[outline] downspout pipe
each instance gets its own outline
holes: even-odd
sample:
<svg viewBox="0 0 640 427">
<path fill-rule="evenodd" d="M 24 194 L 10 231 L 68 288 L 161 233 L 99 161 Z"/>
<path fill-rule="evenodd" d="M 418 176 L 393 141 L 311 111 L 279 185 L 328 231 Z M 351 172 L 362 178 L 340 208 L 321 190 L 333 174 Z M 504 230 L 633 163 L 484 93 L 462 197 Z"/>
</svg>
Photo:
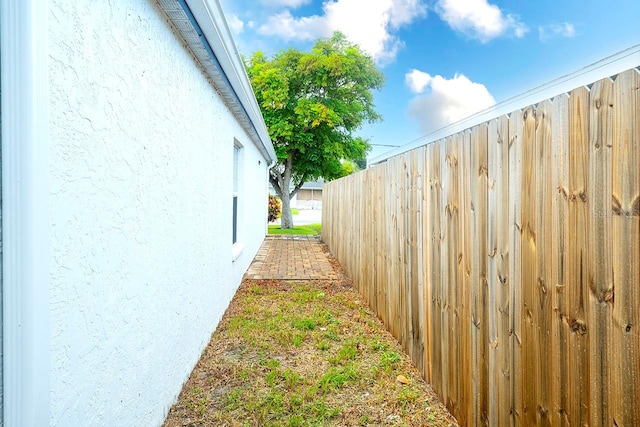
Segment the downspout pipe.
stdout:
<svg viewBox="0 0 640 427">
<path fill-rule="evenodd" d="M 49 259 L 50 255 L 49 229 L 48 158 L 48 69 L 47 65 L 48 13 L 48 0 L 0 0 L 1 134 L 2 142 L 2 312 L 3 376 L 3 422 L 5 427 L 32 426 L 50 425 Z"/>
</svg>

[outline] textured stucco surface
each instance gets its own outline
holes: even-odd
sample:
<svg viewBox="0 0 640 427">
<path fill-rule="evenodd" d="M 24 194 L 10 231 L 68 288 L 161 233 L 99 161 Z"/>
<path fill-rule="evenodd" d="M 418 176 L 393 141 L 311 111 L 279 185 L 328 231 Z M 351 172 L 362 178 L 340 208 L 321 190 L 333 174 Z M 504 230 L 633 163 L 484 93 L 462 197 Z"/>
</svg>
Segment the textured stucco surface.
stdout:
<svg viewBox="0 0 640 427">
<path fill-rule="evenodd" d="M 266 223 L 266 161 L 262 158 L 153 2 L 134 0 L 105 1 L 55 0 L 49 1 L 51 109 L 50 128 L 51 303 L 51 424 L 59 426 L 159 426 L 224 312 L 250 262 L 264 238 Z M 234 138 L 245 146 L 242 151 L 239 240 L 245 247 L 240 256 L 232 263 L 232 165 Z"/>
</svg>

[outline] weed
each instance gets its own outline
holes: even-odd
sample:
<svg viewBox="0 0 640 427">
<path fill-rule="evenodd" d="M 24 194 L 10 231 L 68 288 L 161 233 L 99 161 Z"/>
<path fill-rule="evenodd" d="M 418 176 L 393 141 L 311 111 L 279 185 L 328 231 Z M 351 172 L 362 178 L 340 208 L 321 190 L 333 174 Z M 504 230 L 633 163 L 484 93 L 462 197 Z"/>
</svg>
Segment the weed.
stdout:
<svg viewBox="0 0 640 427">
<path fill-rule="evenodd" d="M 278 380 L 279 376 L 277 371 L 276 370 L 272 370 L 266 374 L 265 378 L 266 384 L 273 388 L 276 384 L 276 380 Z"/>
<path fill-rule="evenodd" d="M 306 409 L 310 411 L 315 416 L 317 420 L 322 421 L 328 420 L 340 414 L 339 408 L 332 408 L 328 407 L 324 401 L 316 401 L 309 405 Z"/>
<path fill-rule="evenodd" d="M 286 369 L 283 374 L 284 381 L 287 388 L 292 389 L 299 384 L 303 382 L 303 380 L 301 376 L 296 372 L 289 369 Z"/>
<path fill-rule="evenodd" d="M 409 388 L 402 388 L 399 393 L 397 398 L 399 402 L 403 403 L 408 402 L 413 402 L 418 399 L 419 395 L 417 391 Z"/>
<path fill-rule="evenodd" d="M 323 325 L 329 325 L 338 323 L 336 318 L 328 311 L 319 310 L 314 313 L 314 317 L 319 320 L 317 322 Z"/>
<path fill-rule="evenodd" d="M 300 320 L 295 320 L 291 322 L 292 327 L 296 329 L 303 330 L 311 330 L 315 329 L 316 325 L 316 324 L 313 320 L 309 319 L 298 319 Z"/>
<path fill-rule="evenodd" d="M 253 285 L 249 288 L 248 292 L 249 294 L 254 295 L 260 296 L 265 294 L 265 290 L 262 286 L 254 285 Z"/>
<path fill-rule="evenodd" d="M 336 388 L 340 388 L 349 381 L 356 380 L 358 377 L 353 364 L 349 364 L 343 367 L 332 367 L 319 379 L 317 386 L 318 389 L 325 392 L 330 391 Z"/>
<path fill-rule="evenodd" d="M 266 360 L 265 360 L 262 364 L 268 368 L 268 369 L 273 370 L 277 369 L 280 365 L 280 361 L 277 359 L 272 359 L 274 358 Z"/>
<path fill-rule="evenodd" d="M 241 406 L 242 390 L 239 388 L 234 388 L 224 397 L 224 401 L 223 405 L 227 410 L 232 411 L 240 407 Z"/>
<path fill-rule="evenodd" d="M 352 341 L 348 341 L 339 349 L 335 357 L 329 358 L 329 363 L 334 364 L 341 364 L 342 362 L 355 360 L 357 352 L 357 344 Z"/>
<path fill-rule="evenodd" d="M 372 343 L 371 349 L 372 348 L 373 351 L 386 351 L 389 349 L 389 345 L 380 341 L 381 340 L 377 339 Z"/>
<path fill-rule="evenodd" d="M 359 420 L 359 425 L 361 426 L 365 426 L 369 425 L 370 421 L 370 417 L 367 415 L 363 415 Z"/>
<path fill-rule="evenodd" d="M 300 415 L 294 415 L 289 418 L 288 426 L 291 427 L 300 427 L 304 425 L 304 420 L 302 416 Z"/>
<path fill-rule="evenodd" d="M 298 304 L 305 304 L 311 302 L 315 300 L 323 300 L 326 294 L 322 291 L 314 290 L 303 286 L 299 286 L 295 291 L 296 291 L 292 297 L 294 302 Z"/>
<path fill-rule="evenodd" d="M 305 335 L 303 334 L 295 334 L 292 338 L 292 344 L 296 347 L 301 347 L 304 341 Z"/>
<path fill-rule="evenodd" d="M 399 354 L 395 352 L 391 351 L 385 351 L 380 357 L 380 366 L 388 372 L 390 372 L 392 368 L 396 363 L 400 362 L 401 358 Z"/>
<path fill-rule="evenodd" d="M 330 348 L 329 343 L 325 342 L 327 341 L 322 341 L 317 344 L 317 348 L 322 351 L 325 351 L 329 349 Z"/>
<path fill-rule="evenodd" d="M 334 330 L 330 329 L 323 334 L 323 337 L 333 341 L 340 341 L 340 337 L 338 336 Z"/>
</svg>

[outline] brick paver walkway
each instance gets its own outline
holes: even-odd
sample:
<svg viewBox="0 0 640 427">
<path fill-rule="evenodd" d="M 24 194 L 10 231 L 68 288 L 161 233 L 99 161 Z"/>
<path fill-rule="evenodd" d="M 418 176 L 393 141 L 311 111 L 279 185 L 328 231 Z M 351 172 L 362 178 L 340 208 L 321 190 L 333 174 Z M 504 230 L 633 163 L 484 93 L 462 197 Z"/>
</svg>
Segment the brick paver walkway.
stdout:
<svg viewBox="0 0 640 427">
<path fill-rule="evenodd" d="M 315 236 L 267 236 L 248 270 L 245 274 L 245 278 L 263 280 L 304 280 L 337 279 L 338 276 L 329 262 L 321 244 Z"/>
</svg>

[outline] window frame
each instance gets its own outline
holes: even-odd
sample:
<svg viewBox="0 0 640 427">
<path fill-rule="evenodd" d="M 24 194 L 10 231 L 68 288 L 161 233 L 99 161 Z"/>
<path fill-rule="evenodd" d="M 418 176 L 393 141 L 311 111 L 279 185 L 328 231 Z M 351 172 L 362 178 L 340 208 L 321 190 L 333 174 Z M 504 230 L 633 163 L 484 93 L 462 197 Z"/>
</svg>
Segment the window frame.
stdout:
<svg viewBox="0 0 640 427">
<path fill-rule="evenodd" d="M 242 218 L 242 179 L 241 181 L 243 160 L 244 155 L 243 150 L 244 146 L 236 139 L 234 137 L 233 152 L 233 162 L 232 166 L 233 170 L 232 179 L 232 260 L 235 261 L 241 253 L 243 248 L 241 241 L 241 223 L 240 219 Z"/>
</svg>

